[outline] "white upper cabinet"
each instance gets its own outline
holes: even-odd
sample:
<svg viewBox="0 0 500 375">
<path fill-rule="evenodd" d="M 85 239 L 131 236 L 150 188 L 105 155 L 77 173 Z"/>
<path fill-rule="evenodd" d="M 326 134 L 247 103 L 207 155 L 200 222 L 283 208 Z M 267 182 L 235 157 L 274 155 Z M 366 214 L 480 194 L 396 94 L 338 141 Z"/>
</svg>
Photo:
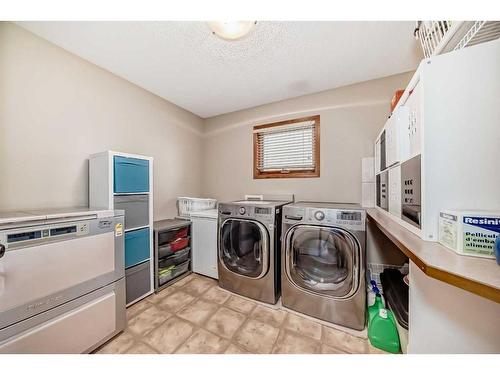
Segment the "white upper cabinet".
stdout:
<svg viewBox="0 0 500 375">
<path fill-rule="evenodd" d="M 421 82 L 418 82 L 406 100 L 405 106 L 408 112 L 408 118 L 403 135 L 403 143 L 407 145 L 408 149 L 406 152 L 409 154 L 405 159 L 415 156 L 421 153 L 421 112 L 420 92 Z"/>
</svg>

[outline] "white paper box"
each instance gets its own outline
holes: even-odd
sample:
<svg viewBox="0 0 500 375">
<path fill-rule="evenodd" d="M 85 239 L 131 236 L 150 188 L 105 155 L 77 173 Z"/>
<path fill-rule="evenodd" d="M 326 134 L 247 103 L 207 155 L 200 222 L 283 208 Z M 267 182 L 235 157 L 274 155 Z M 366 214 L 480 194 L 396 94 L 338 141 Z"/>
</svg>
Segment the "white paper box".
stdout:
<svg viewBox="0 0 500 375">
<path fill-rule="evenodd" d="M 494 251 L 495 245 L 495 241 L 500 232 L 500 212 L 486 211 L 446 210 L 442 210 L 439 217 L 439 242 L 443 245 L 462 255 L 474 256 L 490 258 L 495 258 Z"/>
</svg>

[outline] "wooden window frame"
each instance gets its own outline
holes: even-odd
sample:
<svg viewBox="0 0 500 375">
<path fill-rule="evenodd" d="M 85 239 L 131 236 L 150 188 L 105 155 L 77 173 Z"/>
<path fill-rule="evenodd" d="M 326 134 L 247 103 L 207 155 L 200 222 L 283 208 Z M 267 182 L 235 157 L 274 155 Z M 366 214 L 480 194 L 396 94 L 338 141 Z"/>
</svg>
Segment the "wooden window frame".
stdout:
<svg viewBox="0 0 500 375">
<path fill-rule="evenodd" d="M 254 179 L 285 178 L 313 178 L 320 177 L 320 115 L 314 115 L 316 116 L 311 116 L 271 123 L 259 125 L 253 127 L 254 132 L 253 135 L 253 163 Z M 315 135 L 314 152 L 315 168 L 312 170 L 297 170 L 286 172 L 270 172 L 260 171 L 258 168 L 258 134 L 258 130 L 280 126 L 291 125 L 301 122 L 305 122 L 306 121 L 315 121 Z"/>
</svg>

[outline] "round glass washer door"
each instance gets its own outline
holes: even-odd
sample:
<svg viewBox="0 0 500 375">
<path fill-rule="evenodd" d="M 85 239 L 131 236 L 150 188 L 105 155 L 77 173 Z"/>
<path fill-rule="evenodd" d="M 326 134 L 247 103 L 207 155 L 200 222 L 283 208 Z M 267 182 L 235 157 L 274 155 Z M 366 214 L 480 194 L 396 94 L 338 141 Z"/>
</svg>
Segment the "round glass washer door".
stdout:
<svg viewBox="0 0 500 375">
<path fill-rule="evenodd" d="M 267 273 L 269 266 L 269 253 L 268 236 L 266 228 L 260 223 L 255 221 L 243 219 L 228 219 L 221 224 L 219 243 L 219 258 L 225 268 L 239 275 L 255 279 L 263 277 Z"/>
<path fill-rule="evenodd" d="M 285 265 L 287 278 L 298 288 L 317 294 L 340 298 L 347 298 L 356 292 L 359 282 L 360 245 L 352 234 L 340 228 L 326 227 L 299 224 L 289 229 L 285 238 L 286 249 L 285 254 Z"/>
</svg>

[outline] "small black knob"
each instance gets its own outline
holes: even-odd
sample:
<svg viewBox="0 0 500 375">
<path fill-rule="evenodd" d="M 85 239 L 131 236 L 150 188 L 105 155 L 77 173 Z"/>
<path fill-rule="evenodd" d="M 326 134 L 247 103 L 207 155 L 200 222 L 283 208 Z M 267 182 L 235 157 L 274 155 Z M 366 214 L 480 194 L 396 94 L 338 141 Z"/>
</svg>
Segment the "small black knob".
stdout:
<svg viewBox="0 0 500 375">
<path fill-rule="evenodd" d="M 2 244 L 0 244 L 0 257 L 1 259 L 4 255 L 6 250 L 4 245 Z"/>
</svg>

